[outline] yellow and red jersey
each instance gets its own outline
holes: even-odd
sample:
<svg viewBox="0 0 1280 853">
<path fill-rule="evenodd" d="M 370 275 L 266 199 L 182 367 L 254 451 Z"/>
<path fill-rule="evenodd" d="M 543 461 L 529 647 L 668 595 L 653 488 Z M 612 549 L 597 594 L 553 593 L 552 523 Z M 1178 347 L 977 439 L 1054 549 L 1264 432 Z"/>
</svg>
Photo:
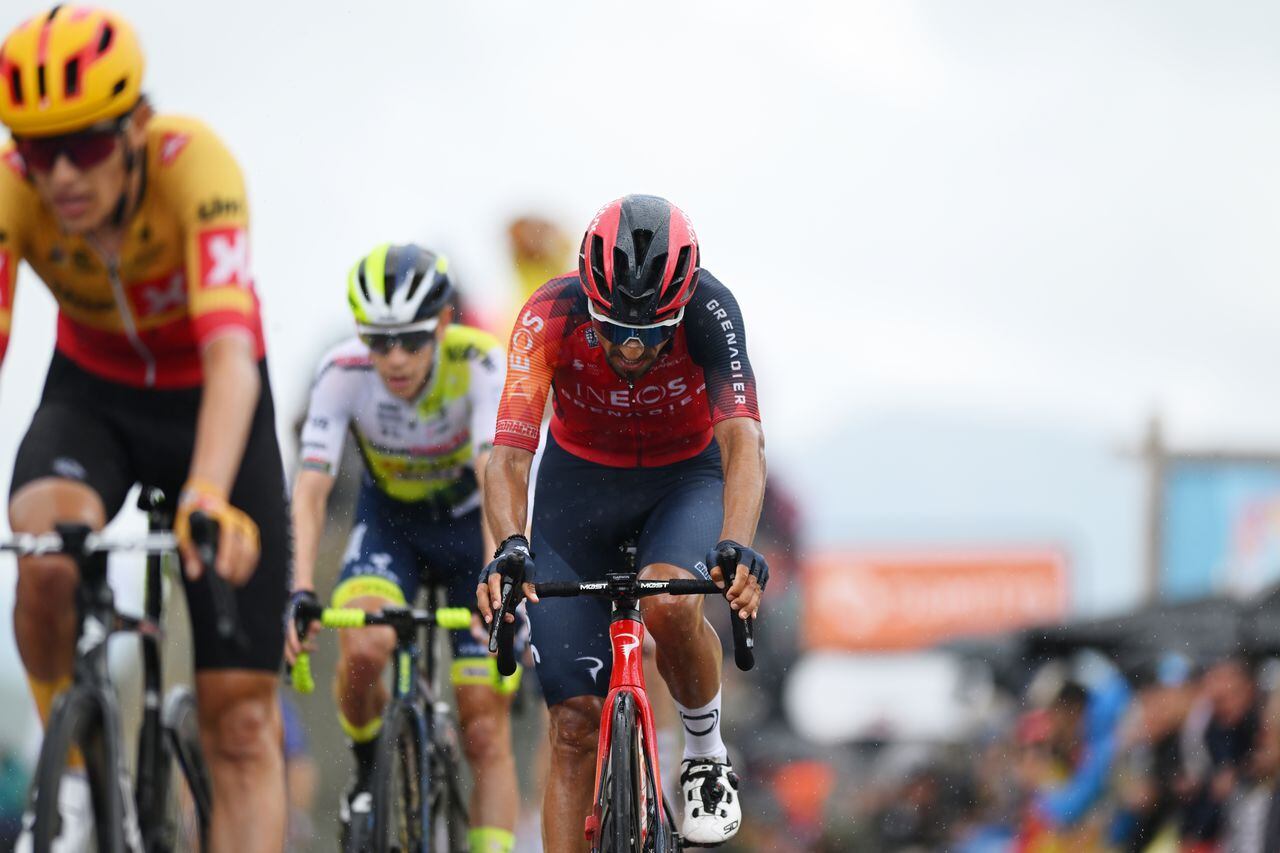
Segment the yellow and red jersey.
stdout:
<svg viewBox="0 0 1280 853">
<path fill-rule="evenodd" d="M 143 187 L 138 208 L 127 224 L 118 260 L 108 262 L 82 237 L 65 234 L 26 178 L 24 164 L 10 143 L 0 148 L 0 360 L 8 343 L 18 263 L 25 259 L 54 295 L 59 307 L 57 349 L 85 369 L 104 378 L 136 387 L 185 388 L 202 384 L 200 349 L 213 338 L 233 330 L 253 338 L 259 359 L 264 353 L 259 307 L 249 267 L 248 206 L 241 170 L 222 142 L 204 124 L 188 118 L 156 117 L 148 124 Z"/>
</svg>

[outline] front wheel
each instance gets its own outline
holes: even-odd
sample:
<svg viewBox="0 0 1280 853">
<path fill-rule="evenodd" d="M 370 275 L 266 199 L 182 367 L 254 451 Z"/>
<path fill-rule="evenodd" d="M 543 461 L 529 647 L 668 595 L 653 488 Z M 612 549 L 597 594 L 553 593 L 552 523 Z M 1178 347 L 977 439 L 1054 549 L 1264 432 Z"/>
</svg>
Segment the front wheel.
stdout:
<svg viewBox="0 0 1280 853">
<path fill-rule="evenodd" d="M 468 836 L 469 820 L 461 786 L 461 765 L 455 745 L 457 741 L 456 733 L 452 728 L 452 721 L 445 715 L 437 714 L 433 722 L 429 750 L 429 773 L 427 787 L 430 819 L 431 849 L 443 853 L 468 853 L 470 848 Z"/>
<path fill-rule="evenodd" d="M 639 768 L 637 760 L 638 731 L 635 701 L 631 694 L 622 691 L 615 699 L 612 714 L 612 728 L 606 761 L 601 773 L 597 795 L 597 812 L 600 816 L 598 835 L 592 849 L 601 853 L 642 853 L 643 843 L 639 819 L 641 812 L 636 772 Z"/>
<path fill-rule="evenodd" d="M 371 785 L 374 838 L 373 849 L 379 853 L 398 853 L 423 850 L 424 837 L 424 798 L 423 781 L 425 773 L 424 750 L 425 731 L 422 720 L 412 704 L 394 699 L 384 714 L 382 727 L 379 737 Z"/>
<path fill-rule="evenodd" d="M 30 808 L 34 818 L 32 829 L 33 850 L 39 853 L 56 849 L 86 849 L 93 840 L 93 849 L 107 853 L 122 853 L 125 849 L 122 816 L 124 807 L 119 778 L 118 746 L 108 723 L 109 713 L 102 699 L 88 689 L 74 687 L 60 699 L 51 716 L 40 753 L 31 796 Z M 78 749 L 84 764 L 83 772 L 67 766 L 73 749 Z"/>
<path fill-rule="evenodd" d="M 212 787 L 207 766 L 203 757 L 195 698 L 187 687 L 175 687 L 166 698 L 162 714 L 162 722 L 166 743 L 165 758 L 169 765 L 165 771 L 166 799 L 163 834 L 173 841 L 172 846 L 159 849 L 207 850 L 212 803 Z"/>
</svg>

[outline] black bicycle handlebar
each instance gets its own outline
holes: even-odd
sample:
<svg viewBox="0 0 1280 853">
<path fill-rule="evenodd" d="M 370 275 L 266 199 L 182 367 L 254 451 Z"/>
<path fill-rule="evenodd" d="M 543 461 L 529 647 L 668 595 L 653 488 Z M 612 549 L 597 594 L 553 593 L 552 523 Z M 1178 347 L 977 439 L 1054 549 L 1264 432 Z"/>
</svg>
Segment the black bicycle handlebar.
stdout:
<svg viewBox="0 0 1280 853">
<path fill-rule="evenodd" d="M 736 664 L 741 671 L 750 671 L 754 666 L 754 617 L 742 618 L 737 611 L 731 611 L 730 618 L 732 630 Z M 737 552 L 732 548 L 726 546 L 717 551 L 717 563 L 727 584 L 731 584 L 737 569 Z"/>
<path fill-rule="evenodd" d="M 588 582 L 545 582 L 534 584 L 538 598 L 590 596 L 612 599 L 639 598 L 662 594 L 675 595 L 723 595 L 725 591 L 715 581 L 699 579 L 641 580 L 632 575 L 617 575 L 608 580 Z M 498 653 L 497 669 L 505 676 L 515 671 L 514 644 L 514 624 L 508 624 L 504 618 L 519 602 L 522 595 L 523 561 L 518 556 L 512 560 L 521 560 L 517 570 L 503 576 L 502 597 L 491 624 L 489 651 Z M 754 618 L 743 619 L 733 610 L 731 618 L 736 666 L 744 672 L 754 668 Z M 731 547 L 717 552 L 717 561 L 726 579 L 731 582 L 737 567 L 737 554 Z"/>
<path fill-rule="evenodd" d="M 523 595 L 523 584 L 525 565 L 524 556 L 518 552 L 508 556 L 508 571 L 504 571 L 502 578 L 500 603 L 490 626 L 489 652 L 497 652 L 497 670 L 504 677 L 514 674 L 517 666 L 514 650 L 515 623 L 506 621 L 507 613 L 513 613 Z"/>
<path fill-rule="evenodd" d="M 197 510 L 189 518 L 190 534 L 206 577 L 214 613 L 216 630 L 219 638 L 243 646 L 245 640 L 238 630 L 238 610 L 234 592 L 228 581 L 218 574 L 215 568 L 220 530 L 219 521 Z"/>
</svg>

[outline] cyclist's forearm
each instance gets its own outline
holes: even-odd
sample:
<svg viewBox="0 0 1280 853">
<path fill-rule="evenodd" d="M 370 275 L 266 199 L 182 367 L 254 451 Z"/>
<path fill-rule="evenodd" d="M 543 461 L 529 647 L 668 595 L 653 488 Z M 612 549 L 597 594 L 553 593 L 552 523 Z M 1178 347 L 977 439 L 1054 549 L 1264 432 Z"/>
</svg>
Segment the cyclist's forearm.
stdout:
<svg viewBox="0 0 1280 853">
<path fill-rule="evenodd" d="M 750 545 L 754 538 L 763 503 L 766 475 L 763 432 L 758 421 L 747 418 L 733 418 L 716 425 L 716 437 L 721 450 L 724 475 L 724 519 L 720 539 L 729 539 L 744 545 Z"/>
<path fill-rule="evenodd" d="M 533 455 L 530 451 L 506 446 L 497 446 L 491 452 L 485 475 L 484 512 L 491 536 L 496 539 L 503 539 L 514 534 L 525 534 L 527 520 L 528 484 Z"/>
<path fill-rule="evenodd" d="M 304 470 L 299 473 L 292 498 L 292 515 L 295 545 L 295 563 L 293 588 L 298 589 L 314 589 L 314 570 L 320 540 L 323 534 L 328 496 L 332 488 L 333 476 L 316 471 Z"/>
<path fill-rule="evenodd" d="M 228 334 L 211 341 L 201 353 L 204 378 L 189 478 L 202 480 L 222 490 L 229 495 L 241 462 L 261 389 L 261 383 L 251 341 L 243 335 Z"/>
<path fill-rule="evenodd" d="M 481 561 L 488 561 L 496 550 L 497 545 L 482 507 L 481 516 L 482 550 Z M 476 455 L 475 466 L 477 481 L 483 507 L 485 488 L 485 473 L 491 453 L 488 449 Z"/>
</svg>

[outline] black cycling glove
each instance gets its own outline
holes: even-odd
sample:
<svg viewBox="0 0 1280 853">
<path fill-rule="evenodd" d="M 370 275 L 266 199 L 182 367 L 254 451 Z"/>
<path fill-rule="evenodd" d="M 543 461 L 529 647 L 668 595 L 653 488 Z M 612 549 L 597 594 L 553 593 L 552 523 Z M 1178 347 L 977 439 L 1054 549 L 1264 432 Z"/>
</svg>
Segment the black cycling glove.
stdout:
<svg viewBox="0 0 1280 853">
<path fill-rule="evenodd" d="M 517 534 L 505 538 L 495 552 L 494 559 L 482 569 L 479 579 L 480 584 L 487 584 L 490 575 L 497 573 L 514 578 L 517 583 L 533 583 L 535 567 L 532 554 L 529 549 L 529 542 L 523 535 Z M 518 564 L 523 559 L 523 571 L 516 577 L 514 564 Z"/>
<path fill-rule="evenodd" d="M 718 543 L 715 548 L 709 551 L 706 556 L 706 563 L 708 571 L 718 565 L 718 552 L 726 548 L 732 548 L 737 556 L 735 564 L 748 566 L 750 575 L 756 577 L 762 591 L 765 587 L 770 573 L 766 559 L 761 554 L 748 547 L 727 539 Z M 736 570 L 736 566 L 725 578 L 726 585 L 732 584 Z"/>
<path fill-rule="evenodd" d="M 314 591 L 306 589 L 298 589 L 291 594 L 286 609 L 286 622 L 295 626 L 300 640 L 305 640 L 306 626 L 299 624 L 298 617 L 299 609 L 303 604 L 320 610 L 321 605 Z"/>
</svg>

